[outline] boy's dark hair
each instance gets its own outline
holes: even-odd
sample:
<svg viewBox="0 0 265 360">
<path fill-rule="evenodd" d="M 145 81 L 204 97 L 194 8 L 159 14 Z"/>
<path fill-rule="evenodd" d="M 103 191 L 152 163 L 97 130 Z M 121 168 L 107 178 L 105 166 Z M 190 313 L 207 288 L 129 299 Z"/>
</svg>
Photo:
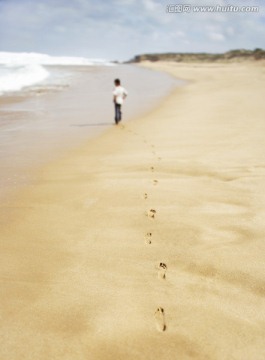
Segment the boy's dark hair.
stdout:
<svg viewBox="0 0 265 360">
<path fill-rule="evenodd" d="M 119 80 L 118 78 L 114 80 L 115 85 L 120 85 L 120 78 Z"/>
</svg>

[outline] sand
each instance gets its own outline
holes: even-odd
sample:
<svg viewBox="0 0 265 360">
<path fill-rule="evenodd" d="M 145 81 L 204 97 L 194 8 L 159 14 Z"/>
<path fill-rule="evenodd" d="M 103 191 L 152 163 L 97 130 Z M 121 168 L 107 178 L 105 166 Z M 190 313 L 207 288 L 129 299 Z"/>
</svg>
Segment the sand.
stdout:
<svg viewBox="0 0 265 360">
<path fill-rule="evenodd" d="M 265 105 L 265 69 L 263 65 L 245 64 L 194 65 L 162 63 L 144 65 L 151 68 L 166 71 L 180 78 L 189 80 L 188 85 L 177 89 L 156 108 L 145 116 L 113 128 L 81 147 L 39 169 L 36 183 L 20 192 L 1 208 L 0 258 L 1 290 L 1 335 L 0 358 L 9 360 L 86 359 L 92 360 L 133 359 L 216 359 L 261 360 L 265 358 L 265 241 L 265 198 L 264 123 Z"/>
</svg>

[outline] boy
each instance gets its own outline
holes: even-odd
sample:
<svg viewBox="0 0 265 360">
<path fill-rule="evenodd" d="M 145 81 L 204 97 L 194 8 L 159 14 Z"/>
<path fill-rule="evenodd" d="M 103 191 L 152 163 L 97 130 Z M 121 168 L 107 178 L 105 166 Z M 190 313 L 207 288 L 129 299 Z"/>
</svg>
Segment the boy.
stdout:
<svg viewBox="0 0 265 360">
<path fill-rule="evenodd" d="M 115 87 L 113 93 L 113 100 L 115 108 L 115 123 L 118 124 L 121 120 L 122 118 L 121 107 L 124 101 L 128 94 L 127 90 L 121 86 L 120 79 L 115 79 L 114 81 Z"/>
</svg>

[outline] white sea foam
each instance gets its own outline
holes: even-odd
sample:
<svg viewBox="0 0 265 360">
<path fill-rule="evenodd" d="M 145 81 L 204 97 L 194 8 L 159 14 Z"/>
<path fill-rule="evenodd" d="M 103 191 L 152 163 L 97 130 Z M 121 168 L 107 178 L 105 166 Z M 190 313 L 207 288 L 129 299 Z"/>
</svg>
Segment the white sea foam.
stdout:
<svg viewBox="0 0 265 360">
<path fill-rule="evenodd" d="M 50 76 L 50 72 L 44 66 L 58 65 L 63 66 L 73 66 L 77 65 L 81 66 L 104 65 L 112 65 L 112 64 L 102 59 L 90 59 L 78 57 L 56 57 L 44 54 L 34 53 L 20 53 L 0 52 L 0 95 L 6 92 L 20 91 L 24 88 L 37 84 L 48 78 Z"/>
<path fill-rule="evenodd" d="M 24 65 L 30 64 L 47 65 L 111 65 L 111 63 L 103 59 L 91 59 L 80 57 L 73 57 L 51 56 L 46 54 L 36 53 L 18 53 L 4 52 L 0 52 L 0 64 Z"/>
<path fill-rule="evenodd" d="M 24 88 L 35 84 L 40 82 L 49 77 L 49 72 L 44 68 L 40 65 L 36 65 L 32 64 L 33 65 L 29 65 L 17 66 L 11 65 L 0 68 L 0 94 L 7 92 L 19 91 Z"/>
</svg>

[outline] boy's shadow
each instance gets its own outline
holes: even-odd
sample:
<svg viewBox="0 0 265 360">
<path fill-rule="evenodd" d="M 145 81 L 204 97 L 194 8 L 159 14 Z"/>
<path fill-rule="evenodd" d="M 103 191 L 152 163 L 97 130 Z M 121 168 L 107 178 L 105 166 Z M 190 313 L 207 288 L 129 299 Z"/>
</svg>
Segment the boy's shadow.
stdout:
<svg viewBox="0 0 265 360">
<path fill-rule="evenodd" d="M 113 124 L 110 123 L 88 123 L 84 124 L 73 124 L 69 126 L 76 127 L 92 127 L 105 126 L 109 126 Z"/>
</svg>

